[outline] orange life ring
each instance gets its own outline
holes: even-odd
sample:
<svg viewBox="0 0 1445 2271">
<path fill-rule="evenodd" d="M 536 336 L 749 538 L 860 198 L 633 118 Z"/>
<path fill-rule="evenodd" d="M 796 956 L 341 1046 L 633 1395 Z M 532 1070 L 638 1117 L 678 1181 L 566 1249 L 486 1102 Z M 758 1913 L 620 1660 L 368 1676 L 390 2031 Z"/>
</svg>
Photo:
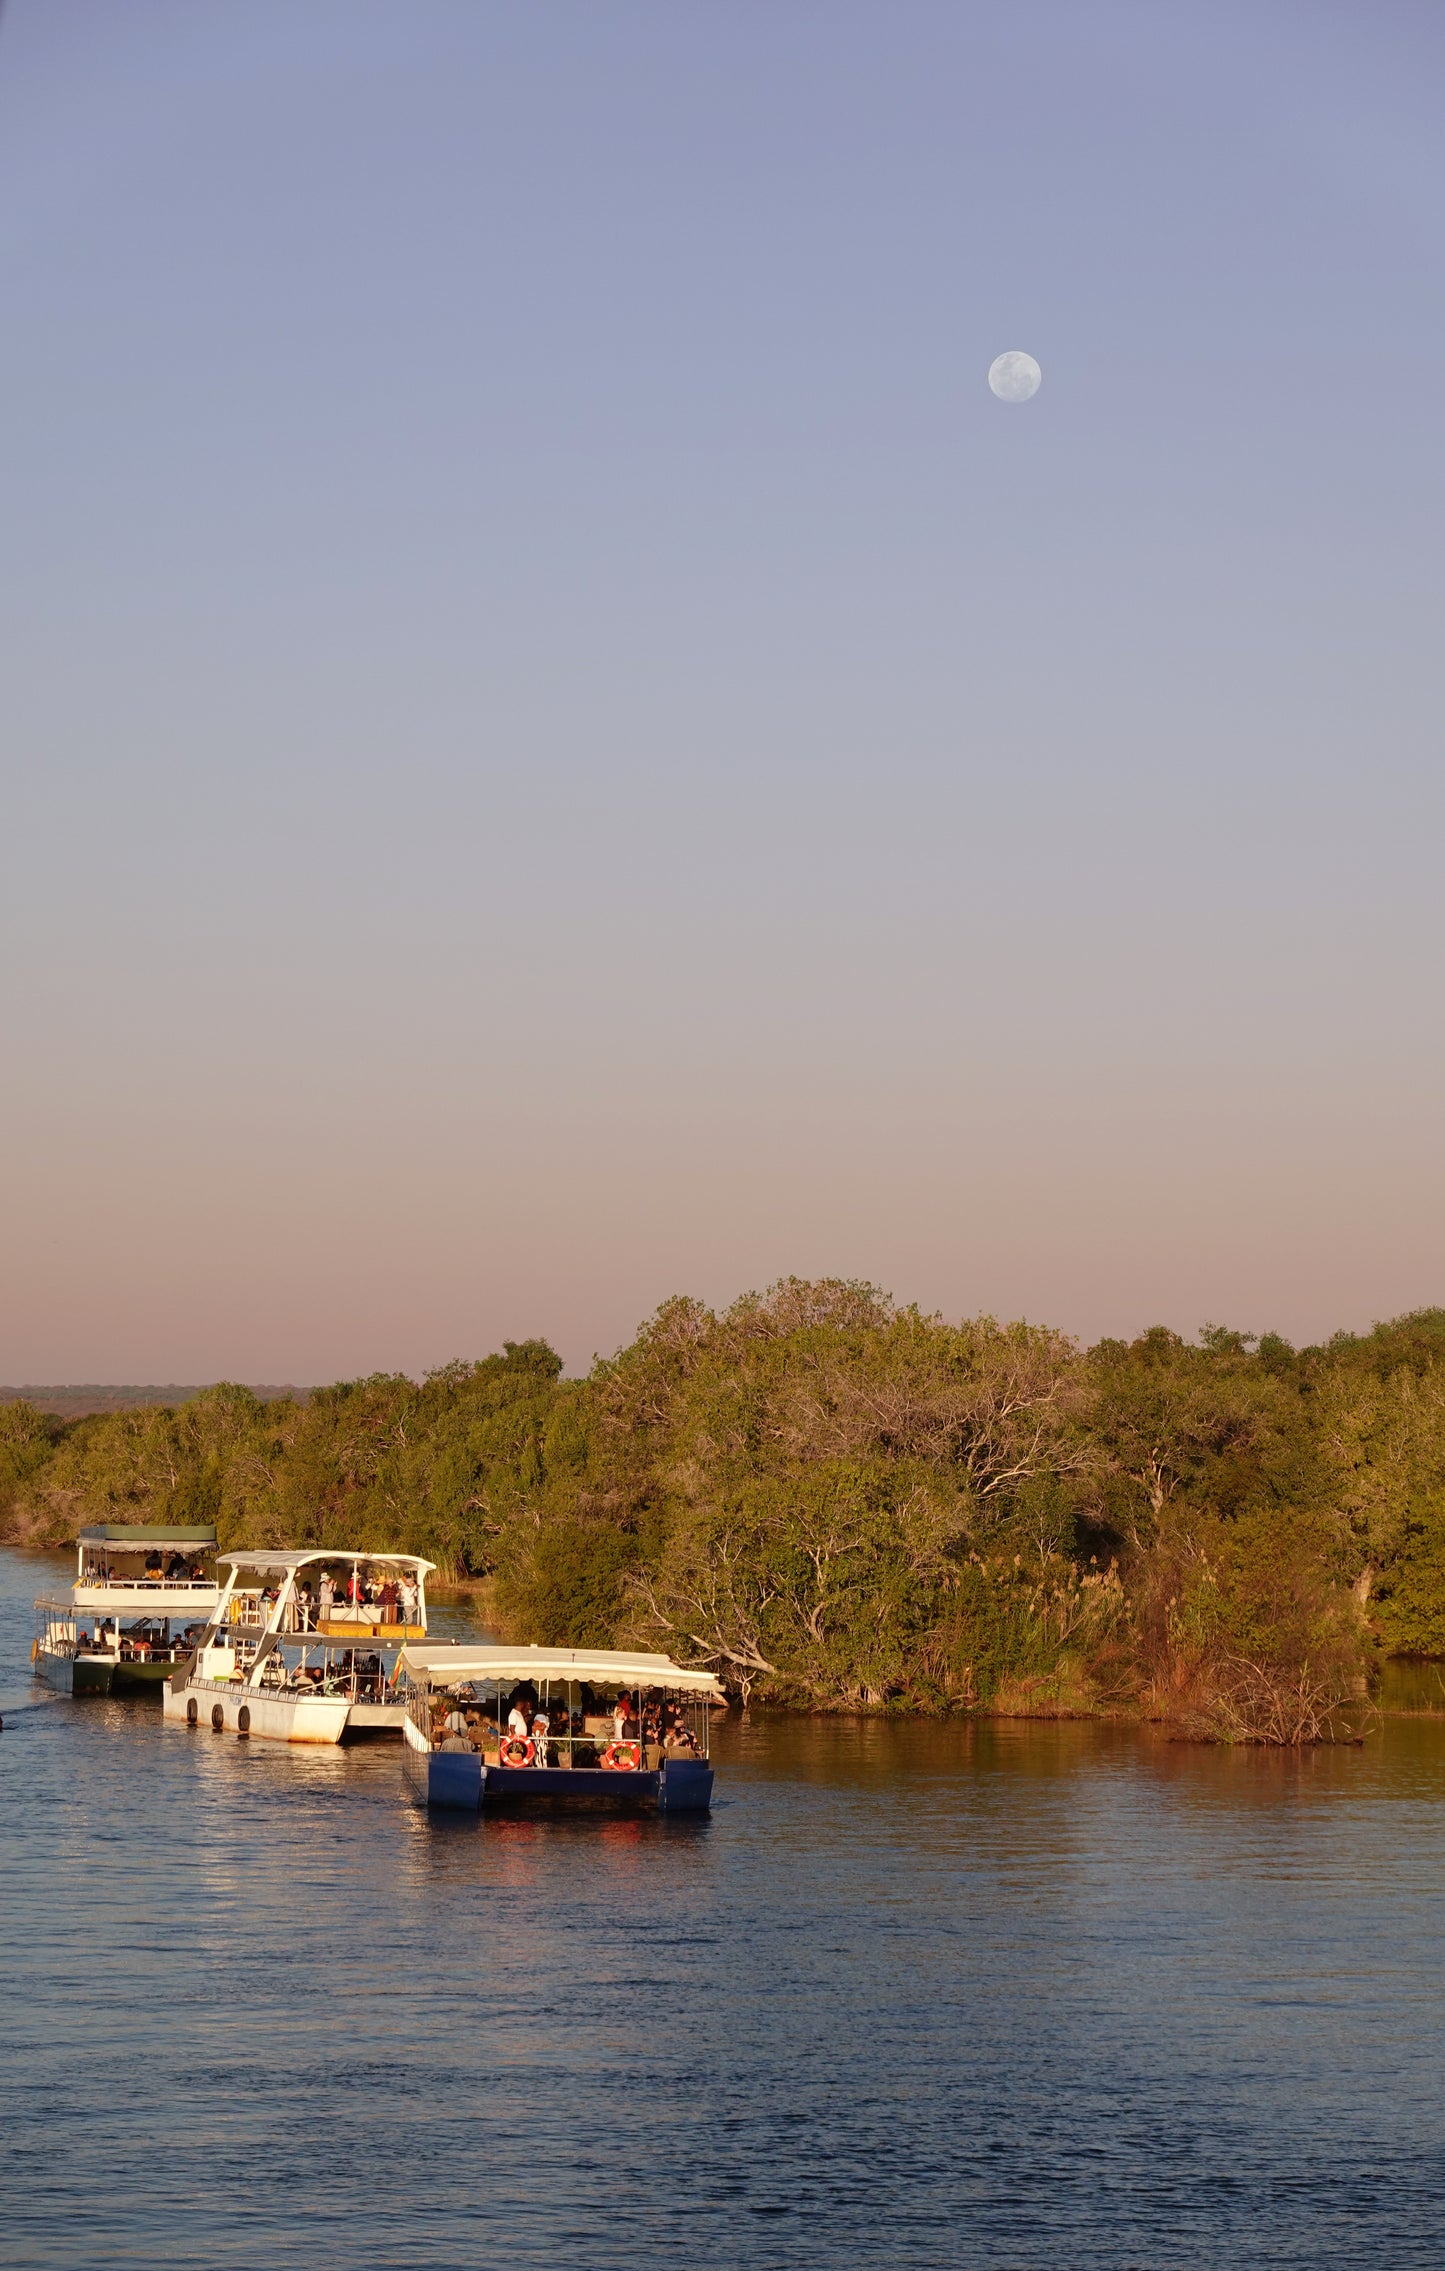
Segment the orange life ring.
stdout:
<svg viewBox="0 0 1445 2271">
<path fill-rule="evenodd" d="M 636 1771 L 641 1767 L 642 1759 L 641 1745 L 637 1741 L 614 1739 L 605 1747 L 600 1763 L 603 1768 L 620 1771 Z"/>
<path fill-rule="evenodd" d="M 511 1734 L 503 1738 L 500 1747 L 500 1763 L 505 1766 L 520 1767 L 532 1765 L 535 1755 L 535 1747 L 532 1741 L 515 1734 Z"/>
</svg>

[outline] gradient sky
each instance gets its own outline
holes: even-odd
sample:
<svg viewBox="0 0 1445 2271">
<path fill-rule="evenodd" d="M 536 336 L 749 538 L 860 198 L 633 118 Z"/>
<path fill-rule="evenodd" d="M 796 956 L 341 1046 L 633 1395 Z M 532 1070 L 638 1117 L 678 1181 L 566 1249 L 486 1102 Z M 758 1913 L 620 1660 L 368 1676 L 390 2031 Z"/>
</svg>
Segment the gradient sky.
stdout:
<svg viewBox="0 0 1445 2271">
<path fill-rule="evenodd" d="M 941 0 L 512 0 L 12 0 L 0 29 L 0 954 L 0 1380 L 320 1379 L 438 1362 L 544 1332 L 578 1368 L 677 1289 L 720 1301 L 786 1273 L 862 1275 L 931 1308 L 1044 1318 L 1087 1336 L 1214 1320 L 1306 1338 L 1445 1297 L 1442 835 L 1445 13 L 1427 1 Z M 1038 356 L 1045 383 L 1025 408 L 992 399 L 986 366 L 1010 346 Z"/>
</svg>

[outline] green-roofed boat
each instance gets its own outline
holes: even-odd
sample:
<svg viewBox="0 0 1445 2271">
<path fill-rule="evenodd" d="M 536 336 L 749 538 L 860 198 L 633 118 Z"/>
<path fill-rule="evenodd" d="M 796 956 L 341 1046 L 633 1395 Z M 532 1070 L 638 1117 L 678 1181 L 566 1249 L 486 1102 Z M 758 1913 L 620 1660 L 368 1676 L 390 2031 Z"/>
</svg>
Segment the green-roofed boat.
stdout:
<svg viewBox="0 0 1445 2271">
<path fill-rule="evenodd" d="M 219 1600 L 216 1566 L 217 1535 L 212 1526 L 163 1524 L 136 1525 L 104 1524 L 83 1527 L 77 1538 L 77 1577 L 68 1597 L 42 1599 L 36 1602 L 36 1637 L 31 1656 L 37 1678 L 73 1696 L 150 1692 L 159 1695 L 176 1662 L 187 1656 Z"/>
</svg>

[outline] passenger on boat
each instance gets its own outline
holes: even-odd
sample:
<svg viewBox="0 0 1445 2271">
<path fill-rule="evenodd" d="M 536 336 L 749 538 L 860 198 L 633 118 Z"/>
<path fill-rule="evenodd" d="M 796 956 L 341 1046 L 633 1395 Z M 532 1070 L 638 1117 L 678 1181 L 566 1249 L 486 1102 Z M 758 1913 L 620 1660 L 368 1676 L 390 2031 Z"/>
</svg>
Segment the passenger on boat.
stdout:
<svg viewBox="0 0 1445 2271">
<path fill-rule="evenodd" d="M 313 1622 L 313 1600 L 309 1585 L 303 1584 L 298 1587 L 295 1596 L 297 1630 L 305 1631 L 310 1630 Z"/>
<path fill-rule="evenodd" d="M 548 1715 L 539 1704 L 533 1718 L 531 1731 L 534 1748 L 534 1763 L 542 1768 L 549 1764 L 548 1749 L 550 1726 Z"/>
<path fill-rule="evenodd" d="M 409 1625 L 415 1622 L 418 1599 L 417 1587 L 409 1576 L 404 1574 L 400 1581 L 399 1590 L 403 1621 Z"/>
<path fill-rule="evenodd" d="M 144 1576 L 146 1581 L 159 1581 L 163 1575 L 163 1560 L 158 1548 L 152 1548 L 147 1556 L 144 1567 Z"/>
<path fill-rule="evenodd" d="M 527 1715 L 523 1707 L 522 1701 L 519 1697 L 512 1703 L 508 1716 L 508 1733 L 520 1736 L 525 1742 L 529 1732 Z"/>
<path fill-rule="evenodd" d="M 335 1583 L 330 1571 L 324 1571 L 320 1579 L 318 1588 L 320 1617 L 324 1621 L 329 1621 L 333 1614 L 335 1603 Z"/>
<path fill-rule="evenodd" d="M 353 1564 L 351 1569 L 346 1588 L 346 1598 L 352 1606 L 362 1606 L 365 1599 L 365 1588 L 358 1564 Z"/>
<path fill-rule="evenodd" d="M 672 1721 L 665 1738 L 665 1746 L 669 1754 L 695 1757 L 700 1756 L 696 1739 L 681 1707 L 675 1707 Z"/>
<path fill-rule="evenodd" d="M 188 1573 L 184 1557 L 178 1552 L 174 1552 L 166 1567 L 165 1574 L 168 1581 L 185 1580 Z"/>
<path fill-rule="evenodd" d="M 397 1622 L 398 1599 L 398 1588 L 394 1579 L 389 1577 L 382 1586 L 379 1595 L 379 1604 L 383 1611 L 383 1621 L 389 1624 Z"/>
</svg>

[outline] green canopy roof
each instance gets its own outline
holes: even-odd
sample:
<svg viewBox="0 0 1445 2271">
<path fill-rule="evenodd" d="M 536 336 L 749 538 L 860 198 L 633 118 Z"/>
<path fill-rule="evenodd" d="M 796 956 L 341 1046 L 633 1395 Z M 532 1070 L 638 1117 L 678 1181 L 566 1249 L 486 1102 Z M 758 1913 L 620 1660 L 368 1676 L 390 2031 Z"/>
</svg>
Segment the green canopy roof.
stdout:
<svg viewBox="0 0 1445 2271">
<path fill-rule="evenodd" d="M 216 1546 L 218 1534 L 213 1526 L 182 1526 L 167 1524 L 142 1525 L 102 1524 L 84 1526 L 78 1533 L 79 1542 L 89 1544 L 135 1545 Z"/>
</svg>

